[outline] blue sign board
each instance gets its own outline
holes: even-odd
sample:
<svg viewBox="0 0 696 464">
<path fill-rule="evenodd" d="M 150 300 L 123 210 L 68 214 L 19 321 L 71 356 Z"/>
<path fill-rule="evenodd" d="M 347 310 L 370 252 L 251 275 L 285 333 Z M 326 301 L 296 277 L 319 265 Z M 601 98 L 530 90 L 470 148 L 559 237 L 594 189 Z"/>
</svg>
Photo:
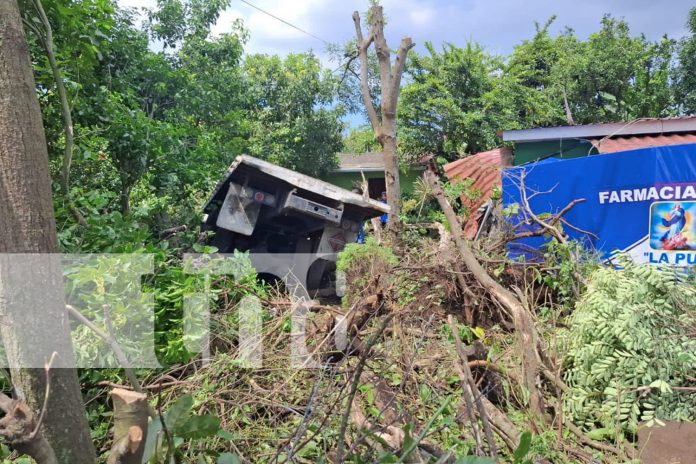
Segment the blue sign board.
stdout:
<svg viewBox="0 0 696 464">
<path fill-rule="evenodd" d="M 696 265 L 696 144 L 648 148 L 567 160 L 549 159 L 508 169 L 503 172 L 503 205 L 521 204 L 520 180 L 523 175 L 530 208 L 537 215 L 544 213 L 556 214 L 574 200 L 584 198 L 562 217 L 569 225 L 563 229 L 571 237 L 598 251 L 602 258 L 609 259 L 614 251 L 627 252 L 637 262 L 683 266 Z M 519 240 L 511 250 L 527 247 L 538 248 L 544 244 L 544 238 L 537 237 Z M 522 208 L 513 222 L 517 224 L 524 220 Z M 521 225 L 518 232 L 528 227 Z"/>
</svg>

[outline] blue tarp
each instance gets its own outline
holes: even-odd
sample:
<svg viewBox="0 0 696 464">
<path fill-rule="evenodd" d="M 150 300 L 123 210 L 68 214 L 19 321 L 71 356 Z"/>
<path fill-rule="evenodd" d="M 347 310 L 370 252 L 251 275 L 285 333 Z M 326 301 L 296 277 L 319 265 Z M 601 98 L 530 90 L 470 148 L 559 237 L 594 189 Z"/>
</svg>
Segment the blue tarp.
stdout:
<svg viewBox="0 0 696 464">
<path fill-rule="evenodd" d="M 537 214 L 558 212 L 575 199 L 585 199 L 563 216 L 569 224 L 591 234 L 585 234 L 564 225 L 564 230 L 573 238 L 598 251 L 602 258 L 607 259 L 616 251 L 628 252 L 636 261 L 680 265 L 696 265 L 696 144 L 689 144 L 641 149 L 567 160 L 549 159 L 508 169 L 503 172 L 503 203 L 506 207 L 516 203 L 521 205 L 520 178 L 524 172 L 526 190 L 531 209 Z M 519 240 L 511 251 L 542 246 L 545 240 L 539 237 Z M 511 219 L 516 225 L 525 218 L 520 213 Z M 518 231 L 525 230 L 524 224 Z"/>
</svg>

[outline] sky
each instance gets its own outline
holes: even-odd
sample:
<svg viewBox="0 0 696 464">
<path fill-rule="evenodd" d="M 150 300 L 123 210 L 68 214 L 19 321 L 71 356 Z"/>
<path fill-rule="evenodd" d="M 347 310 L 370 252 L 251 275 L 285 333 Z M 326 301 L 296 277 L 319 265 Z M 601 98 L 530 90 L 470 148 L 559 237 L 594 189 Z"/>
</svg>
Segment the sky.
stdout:
<svg viewBox="0 0 696 464">
<path fill-rule="evenodd" d="M 685 25 L 688 12 L 696 3 L 685 0 L 381 0 L 387 20 L 386 35 L 390 48 L 397 48 L 400 38 L 409 35 L 421 51 L 424 42 L 430 41 L 437 47 L 446 41 L 462 47 L 469 41 L 479 42 L 489 53 L 508 54 L 521 41 L 532 37 L 535 31 L 535 21 L 543 23 L 553 15 L 558 16 L 550 31 L 555 34 L 569 25 L 581 39 L 599 28 L 599 22 L 605 13 L 627 20 L 634 34 L 644 33 L 649 39 L 657 39 L 665 34 L 677 39 L 687 34 Z M 328 42 L 342 44 L 352 39 L 355 34 L 352 18 L 353 11 L 365 12 L 370 4 L 367 0 L 247 0 L 253 4 Z M 312 50 L 327 64 L 326 46 L 322 41 L 294 29 L 238 0 L 232 0 L 230 8 L 223 12 L 213 30 L 215 34 L 229 31 L 234 20 L 241 17 L 250 32 L 250 40 L 246 48 L 247 53 L 285 54 Z M 155 6 L 156 0 L 117 0 L 121 6 Z"/>
</svg>

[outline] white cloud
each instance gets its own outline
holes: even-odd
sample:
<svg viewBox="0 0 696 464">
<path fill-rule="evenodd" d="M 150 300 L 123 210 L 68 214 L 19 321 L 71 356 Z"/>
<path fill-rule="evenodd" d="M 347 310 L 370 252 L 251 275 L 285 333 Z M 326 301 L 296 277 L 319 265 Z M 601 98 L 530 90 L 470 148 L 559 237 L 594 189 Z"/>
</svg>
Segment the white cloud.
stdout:
<svg viewBox="0 0 696 464">
<path fill-rule="evenodd" d="M 408 12 L 411 21 L 417 28 L 422 29 L 432 25 L 435 18 L 436 14 L 434 10 L 430 8 L 422 8 Z"/>
<path fill-rule="evenodd" d="M 656 39 L 666 32 L 675 39 L 685 34 L 685 23 L 688 11 L 693 5 L 692 0 L 673 0 L 666 5 L 650 0 L 587 0 L 583 1 L 531 0 L 524 2 L 517 0 L 382 0 L 387 20 L 386 36 L 390 45 L 395 48 L 403 36 L 410 35 L 421 51 L 424 41 L 431 41 L 437 48 L 444 41 L 460 46 L 471 40 L 479 42 L 490 52 L 505 54 L 511 52 L 514 45 L 533 36 L 535 20 L 542 23 L 555 14 L 559 16 L 552 29 L 552 33 L 560 32 L 564 26 L 571 26 L 581 38 L 598 29 L 603 13 L 610 13 L 617 17 L 625 17 L 635 34 L 645 33 L 650 39 Z M 354 38 L 354 29 L 351 17 L 354 10 L 364 13 L 369 7 L 369 0 L 248 0 L 253 4 L 327 41 L 342 44 Z M 228 32 L 234 19 L 241 18 L 250 32 L 250 41 L 245 49 L 249 53 L 286 54 L 292 52 L 303 52 L 313 49 L 325 61 L 325 44 L 237 0 L 233 0 L 232 6 L 223 13 L 213 29 L 214 33 Z M 156 0 L 117 0 L 121 6 L 153 6 Z"/>
</svg>

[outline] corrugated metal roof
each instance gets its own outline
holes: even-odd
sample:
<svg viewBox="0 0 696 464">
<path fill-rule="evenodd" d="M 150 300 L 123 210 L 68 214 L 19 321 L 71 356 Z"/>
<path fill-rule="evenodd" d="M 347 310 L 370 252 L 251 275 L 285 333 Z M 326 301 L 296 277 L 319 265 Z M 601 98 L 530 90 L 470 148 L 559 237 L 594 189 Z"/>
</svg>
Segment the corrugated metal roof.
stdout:
<svg viewBox="0 0 696 464">
<path fill-rule="evenodd" d="M 680 116 L 682 117 L 659 118 L 645 118 L 629 121 L 569 126 L 543 127 L 517 130 L 502 131 L 502 137 L 504 141 L 527 142 L 560 139 L 595 138 L 605 137 L 642 135 L 653 134 L 664 134 L 682 132 L 696 132 L 696 116 Z"/>
<path fill-rule="evenodd" d="M 462 196 L 461 201 L 470 213 L 469 217 L 464 226 L 465 232 L 468 238 L 473 239 L 477 231 L 480 214 L 478 210 L 484 203 L 490 199 L 493 187 L 501 185 L 501 168 L 511 165 L 512 152 L 510 148 L 504 147 L 480 153 L 455 161 L 444 166 L 445 174 L 451 183 L 468 178 L 473 179 L 472 188 L 481 192 L 481 197 L 473 202 L 468 197 Z"/>
<path fill-rule="evenodd" d="M 341 153 L 337 154 L 339 162 L 339 167 L 334 172 L 384 171 L 384 162 L 382 152 L 369 152 L 367 153 L 358 154 L 352 153 Z"/>
<path fill-rule="evenodd" d="M 696 134 L 672 134 L 665 135 L 621 137 L 609 138 L 593 140 L 592 143 L 598 150 L 602 154 L 651 147 L 673 145 L 696 143 Z"/>
</svg>

